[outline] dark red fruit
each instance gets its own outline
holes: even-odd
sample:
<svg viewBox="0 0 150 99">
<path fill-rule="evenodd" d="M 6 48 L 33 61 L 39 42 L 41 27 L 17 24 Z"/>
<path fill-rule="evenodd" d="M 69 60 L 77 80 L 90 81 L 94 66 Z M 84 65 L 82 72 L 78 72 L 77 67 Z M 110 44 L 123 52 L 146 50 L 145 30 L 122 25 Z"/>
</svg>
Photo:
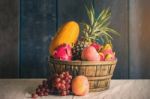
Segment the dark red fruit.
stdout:
<svg viewBox="0 0 150 99">
<path fill-rule="evenodd" d="M 44 94 L 45 93 L 41 92 L 37 95 L 42 96 L 44 96 Z"/>
<path fill-rule="evenodd" d="M 66 90 L 66 88 L 65 84 L 62 84 L 61 86 L 61 90 Z"/>
<path fill-rule="evenodd" d="M 66 96 L 67 94 L 67 92 L 66 91 L 62 91 L 61 94 L 61 96 Z"/>
<path fill-rule="evenodd" d="M 35 93 L 34 94 L 33 92 L 31 97 L 33 98 L 37 98 L 39 96 Z"/>
<path fill-rule="evenodd" d="M 44 96 L 48 96 L 48 92 L 44 92 Z"/>
<path fill-rule="evenodd" d="M 62 72 L 63 75 L 65 75 L 65 72 Z"/>
<path fill-rule="evenodd" d="M 55 74 L 54 77 L 55 78 L 59 76 L 58 74 Z"/>
<path fill-rule="evenodd" d="M 65 81 L 69 80 L 69 77 L 65 76 L 64 79 Z"/>
<path fill-rule="evenodd" d="M 48 91 L 51 91 L 49 93 L 53 94 L 55 90 L 56 89 L 52 88 Z"/>
<path fill-rule="evenodd" d="M 69 76 L 70 75 L 69 72 L 65 72 L 65 76 Z"/>
<path fill-rule="evenodd" d="M 38 94 L 41 90 L 38 88 L 36 90 L 36 94 Z"/>
<path fill-rule="evenodd" d="M 44 87 L 41 85 L 39 85 L 38 88 L 40 88 L 40 89 Z"/>
<path fill-rule="evenodd" d="M 54 87 L 58 90 L 56 90 L 59 94 L 64 96 L 70 93 L 71 86 L 71 82 L 72 76 L 68 73 L 70 72 L 63 72 L 56 77 L 55 78 L 55 79 L 53 83 L 54 83 Z M 68 92 L 68 90 L 69 90 L 69 91 Z"/>
<path fill-rule="evenodd" d="M 70 90 L 65 91 L 68 93 L 66 94 L 70 94 Z"/>
<path fill-rule="evenodd" d="M 56 78 L 56 83 L 58 83 L 62 80 L 60 78 Z"/>
<path fill-rule="evenodd" d="M 49 93 L 51 91 L 48 89 L 46 89 L 45 92 Z"/>
<path fill-rule="evenodd" d="M 64 77 L 64 75 L 62 74 L 60 74 L 60 78 L 63 79 Z"/>
<path fill-rule="evenodd" d="M 50 94 L 54 94 L 57 95 L 55 94 L 59 95 L 57 94 L 64 96 L 68 95 L 69 93 L 70 95 L 71 87 L 71 82 L 72 76 L 68 73 L 70 72 L 64 72 L 60 74 L 56 74 L 52 77 L 48 77 L 47 80 L 43 80 L 41 86 L 40 84 L 36 90 L 36 91 L 32 96 L 33 98 L 39 96 L 46 96 Z"/>
<path fill-rule="evenodd" d="M 66 89 L 70 89 L 70 84 L 66 84 L 65 87 L 66 85 Z"/>
<path fill-rule="evenodd" d="M 62 80 L 61 82 L 62 84 L 66 84 L 65 80 Z"/>
<path fill-rule="evenodd" d="M 73 76 L 69 75 L 69 78 L 72 79 L 72 77 Z"/>
<path fill-rule="evenodd" d="M 61 85 L 61 83 L 57 83 L 56 86 L 57 89 L 60 89 Z"/>
<path fill-rule="evenodd" d="M 43 87 L 48 88 L 48 84 L 44 84 L 46 85 L 43 85 Z"/>
<path fill-rule="evenodd" d="M 67 83 L 71 83 L 71 80 L 69 79 L 68 78 Z"/>
<path fill-rule="evenodd" d="M 45 90 L 44 86 L 42 89 L 41 87 L 41 91 L 44 92 Z"/>
<path fill-rule="evenodd" d="M 44 85 L 47 84 L 47 80 L 43 80 L 42 84 Z"/>
</svg>

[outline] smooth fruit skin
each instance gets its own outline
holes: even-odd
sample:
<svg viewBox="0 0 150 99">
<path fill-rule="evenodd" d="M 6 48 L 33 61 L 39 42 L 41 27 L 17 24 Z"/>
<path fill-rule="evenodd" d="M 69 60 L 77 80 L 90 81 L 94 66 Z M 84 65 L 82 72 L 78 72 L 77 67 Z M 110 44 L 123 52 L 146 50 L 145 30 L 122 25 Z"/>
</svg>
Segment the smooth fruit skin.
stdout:
<svg viewBox="0 0 150 99">
<path fill-rule="evenodd" d="M 94 42 L 90 45 L 92 46 L 98 51 L 103 47 L 99 44 L 95 42 Z"/>
<path fill-rule="evenodd" d="M 113 52 L 112 54 L 107 54 L 105 58 L 105 61 L 111 61 L 115 60 L 115 56 Z"/>
<path fill-rule="evenodd" d="M 101 52 L 103 53 L 105 57 L 105 61 L 111 61 L 115 60 L 115 54 L 112 49 L 112 46 L 110 44 L 106 44 L 103 48 Z"/>
<path fill-rule="evenodd" d="M 82 52 L 81 58 L 83 59 L 81 60 L 92 61 L 99 61 L 100 57 L 100 55 L 99 54 L 93 46 L 89 46 L 89 47 L 84 48 Z"/>
<path fill-rule="evenodd" d="M 110 49 L 106 50 L 103 50 L 102 53 L 106 56 L 108 54 L 113 54 L 113 51 Z"/>
<path fill-rule="evenodd" d="M 112 48 L 110 44 L 106 44 L 103 48 L 101 52 L 106 56 L 108 54 L 112 54 L 113 53 Z"/>
<path fill-rule="evenodd" d="M 106 44 L 103 48 L 103 50 L 112 50 L 112 46 L 110 44 Z"/>
<path fill-rule="evenodd" d="M 76 76 L 72 81 L 72 91 L 75 95 L 82 96 L 83 96 L 89 93 L 89 83 L 87 77 L 86 77 L 82 75 L 78 76 Z"/>
<path fill-rule="evenodd" d="M 52 40 L 49 47 L 49 51 L 52 56 L 53 56 L 53 53 L 56 48 L 61 45 L 65 43 L 65 44 L 69 44 L 71 46 L 77 41 L 79 34 L 79 26 L 77 22 L 74 21 L 70 21 L 66 23 L 62 26 L 61 27 L 58 31 L 54 38 Z"/>
<path fill-rule="evenodd" d="M 100 57 L 100 61 L 104 61 L 105 59 L 105 55 L 101 52 L 99 53 Z"/>
</svg>

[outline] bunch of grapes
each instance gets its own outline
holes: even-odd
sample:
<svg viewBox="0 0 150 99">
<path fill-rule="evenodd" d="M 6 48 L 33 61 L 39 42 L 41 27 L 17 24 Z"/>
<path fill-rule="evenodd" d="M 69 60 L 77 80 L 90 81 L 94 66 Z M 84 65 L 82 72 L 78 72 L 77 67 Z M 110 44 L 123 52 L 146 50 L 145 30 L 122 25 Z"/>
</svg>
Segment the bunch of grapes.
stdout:
<svg viewBox="0 0 150 99">
<path fill-rule="evenodd" d="M 47 80 L 43 80 L 42 84 L 37 87 L 39 88 L 36 88 L 36 92 L 34 93 L 32 93 L 32 98 L 37 98 L 39 96 L 48 96 L 50 92 L 48 85 L 48 84 Z"/>
<path fill-rule="evenodd" d="M 65 96 L 69 94 L 70 94 L 71 88 L 71 84 L 72 76 L 68 73 L 70 72 L 64 72 L 60 74 L 57 74 L 55 75 L 53 85 L 55 89 L 56 87 L 56 89 L 61 96 Z"/>
<path fill-rule="evenodd" d="M 37 98 L 39 96 L 48 96 L 50 94 L 58 94 L 62 96 L 66 96 L 66 95 L 70 94 L 71 88 L 71 84 L 72 76 L 68 73 L 70 72 L 63 72 L 60 74 L 56 74 L 52 77 L 48 78 L 47 80 L 43 80 L 42 84 L 37 87 L 39 88 L 36 88 L 36 92 L 32 93 L 32 98 Z"/>
</svg>

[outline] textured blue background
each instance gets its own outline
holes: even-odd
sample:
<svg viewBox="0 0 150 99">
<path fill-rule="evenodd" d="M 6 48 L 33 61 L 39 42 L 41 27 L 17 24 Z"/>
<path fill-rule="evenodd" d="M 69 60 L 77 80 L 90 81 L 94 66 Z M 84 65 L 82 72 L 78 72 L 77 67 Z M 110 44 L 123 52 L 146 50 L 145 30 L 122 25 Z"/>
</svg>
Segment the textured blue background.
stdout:
<svg viewBox="0 0 150 99">
<path fill-rule="evenodd" d="M 72 20 L 79 22 L 87 19 L 84 6 L 85 2 L 88 4 L 92 3 L 98 14 L 103 8 L 110 8 L 112 13 L 111 22 L 111 26 L 115 29 L 120 32 L 121 36 L 120 37 L 114 36 L 113 42 L 117 57 L 118 61 L 114 74 L 113 78 L 122 78 L 120 79 L 129 78 L 150 78 L 150 60 L 150 48 L 149 44 L 150 40 L 150 13 L 149 8 L 150 0 L 0 0 L 0 78 L 39 78 L 46 77 L 49 73 L 47 58 L 49 55 L 48 48 L 50 41 L 51 36 L 55 34 L 58 27 L 65 22 Z"/>
<path fill-rule="evenodd" d="M 65 22 L 70 20 L 74 20 L 78 22 L 82 21 L 87 20 L 87 16 L 85 11 L 84 4 L 89 4 L 92 3 L 94 6 L 98 14 L 102 9 L 102 8 L 106 8 L 109 7 L 112 11 L 112 27 L 113 27 L 120 32 L 121 32 L 121 37 L 119 38 L 116 37 L 114 41 L 115 50 L 116 50 L 119 62 L 118 62 L 114 76 L 114 78 L 128 78 L 128 37 L 127 39 L 128 33 L 128 29 L 126 25 L 128 25 L 128 21 L 127 20 L 128 14 L 126 13 L 127 7 L 126 5 L 128 4 L 127 0 L 124 1 L 116 0 L 112 2 L 111 0 L 86 0 L 86 3 L 85 2 L 85 0 L 21 0 L 20 4 L 20 58 L 20 73 L 21 77 L 43 77 L 47 75 L 48 74 L 47 69 L 48 71 L 47 64 L 47 58 L 49 54 L 48 52 L 48 48 L 50 40 L 50 36 L 54 34 L 59 26 Z M 123 23 L 124 29 L 121 29 L 120 23 Z M 120 6 L 116 6 L 122 4 L 124 3 L 124 5 Z M 125 18 L 122 17 L 123 14 Z M 120 53 L 118 52 L 122 52 L 122 54 Z M 114 20 L 119 20 L 117 21 Z M 125 38 L 123 39 L 120 38 Z M 121 48 L 126 48 L 124 49 Z"/>
</svg>

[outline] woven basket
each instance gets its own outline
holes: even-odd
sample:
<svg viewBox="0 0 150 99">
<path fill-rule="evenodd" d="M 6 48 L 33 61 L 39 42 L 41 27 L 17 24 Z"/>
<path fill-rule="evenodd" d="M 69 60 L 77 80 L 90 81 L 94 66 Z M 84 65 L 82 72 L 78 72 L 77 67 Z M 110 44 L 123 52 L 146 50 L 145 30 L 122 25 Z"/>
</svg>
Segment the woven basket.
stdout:
<svg viewBox="0 0 150 99">
<path fill-rule="evenodd" d="M 88 78 L 90 86 L 90 91 L 93 92 L 97 92 L 105 90 L 109 88 L 111 78 L 113 74 L 117 61 L 118 60 L 112 61 L 64 61 L 58 60 L 51 58 L 49 58 L 49 64 L 51 71 L 51 73 L 59 73 L 65 71 L 70 71 L 70 74 L 71 72 L 73 76 L 81 75 L 85 75 Z"/>
</svg>

